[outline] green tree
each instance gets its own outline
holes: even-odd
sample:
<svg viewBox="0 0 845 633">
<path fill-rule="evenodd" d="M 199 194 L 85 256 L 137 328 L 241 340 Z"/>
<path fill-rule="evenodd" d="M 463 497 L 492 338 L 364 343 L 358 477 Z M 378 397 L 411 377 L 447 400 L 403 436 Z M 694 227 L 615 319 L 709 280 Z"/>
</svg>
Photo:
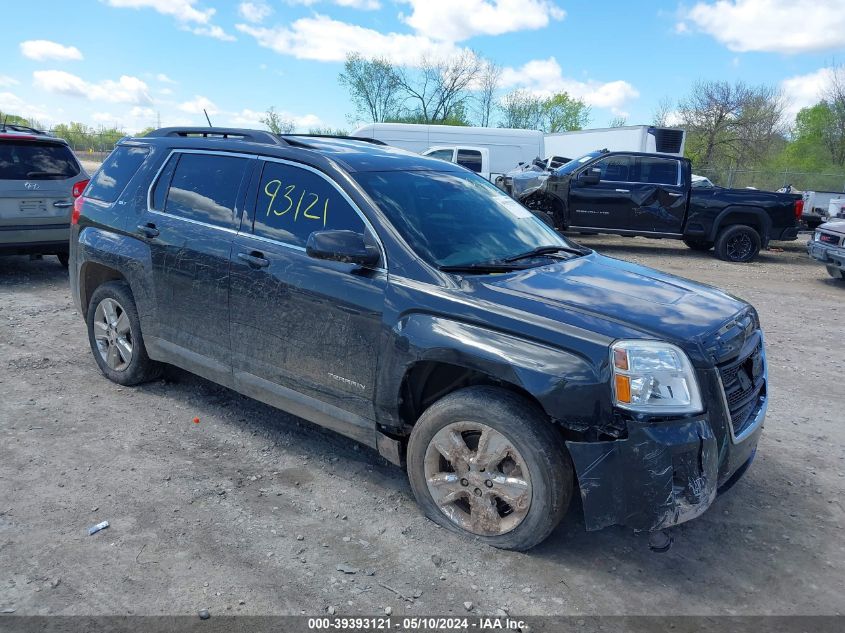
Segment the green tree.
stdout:
<svg viewBox="0 0 845 633">
<path fill-rule="evenodd" d="M 580 130 L 590 121 L 590 108 L 581 100 L 572 98 L 566 93 L 559 93 L 547 98 L 537 96 L 525 90 L 516 90 L 506 94 L 500 107 L 502 117 L 500 127 L 531 129 L 539 130 L 547 133 Z"/>
<path fill-rule="evenodd" d="M 400 115 L 402 97 L 396 69 L 390 61 L 385 58 L 364 59 L 359 53 L 352 53 L 347 56 L 343 71 L 338 78 L 340 84 L 347 88 L 356 113 L 349 118 L 356 120 L 365 120 L 375 122 L 383 122 Z"/>
<path fill-rule="evenodd" d="M 290 134 L 294 131 L 296 126 L 294 121 L 283 118 L 272 105 L 265 113 L 264 117 L 260 118 L 260 122 L 267 127 L 268 130 L 274 134 Z"/>
<path fill-rule="evenodd" d="M 348 130 L 341 128 L 333 128 L 326 126 L 328 127 L 313 127 L 308 129 L 308 134 L 318 135 L 337 136 L 348 136 L 349 134 Z"/>
</svg>

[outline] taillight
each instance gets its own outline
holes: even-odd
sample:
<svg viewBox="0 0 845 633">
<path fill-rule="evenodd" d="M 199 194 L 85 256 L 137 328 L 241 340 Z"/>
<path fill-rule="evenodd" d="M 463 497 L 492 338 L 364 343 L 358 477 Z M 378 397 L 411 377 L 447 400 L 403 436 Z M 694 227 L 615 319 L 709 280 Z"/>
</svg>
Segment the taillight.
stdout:
<svg viewBox="0 0 845 633">
<path fill-rule="evenodd" d="M 80 196 L 75 199 L 73 206 L 73 210 L 71 216 L 71 225 L 77 225 L 82 211 L 83 201 L 84 199 Z"/>
<path fill-rule="evenodd" d="M 797 199 L 794 204 L 794 210 L 795 218 L 799 221 L 802 217 L 803 212 L 804 200 L 803 199 Z"/>
<path fill-rule="evenodd" d="M 79 198 L 82 194 L 88 183 L 89 183 L 89 179 L 85 179 L 74 184 L 72 188 L 72 196 L 75 198 Z"/>
</svg>

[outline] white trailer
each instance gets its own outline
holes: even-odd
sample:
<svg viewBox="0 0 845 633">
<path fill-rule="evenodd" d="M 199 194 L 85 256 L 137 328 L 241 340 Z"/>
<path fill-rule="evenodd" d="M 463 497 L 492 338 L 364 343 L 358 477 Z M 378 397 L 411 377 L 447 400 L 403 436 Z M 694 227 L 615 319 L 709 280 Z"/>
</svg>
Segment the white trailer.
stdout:
<svg viewBox="0 0 845 633">
<path fill-rule="evenodd" d="M 538 157 L 545 157 L 543 132 L 533 130 L 421 124 L 375 123 L 362 126 L 353 132 L 352 136 L 378 139 L 389 145 L 461 164 L 490 180 L 511 170 L 520 163 L 529 162 Z"/>
<path fill-rule="evenodd" d="M 545 136 L 545 158 L 559 155 L 573 160 L 595 150 L 606 149 L 613 151 L 630 151 L 665 154 L 677 156 L 683 156 L 685 141 L 685 131 L 677 128 L 664 128 L 642 125 L 595 129 L 549 134 Z"/>
</svg>

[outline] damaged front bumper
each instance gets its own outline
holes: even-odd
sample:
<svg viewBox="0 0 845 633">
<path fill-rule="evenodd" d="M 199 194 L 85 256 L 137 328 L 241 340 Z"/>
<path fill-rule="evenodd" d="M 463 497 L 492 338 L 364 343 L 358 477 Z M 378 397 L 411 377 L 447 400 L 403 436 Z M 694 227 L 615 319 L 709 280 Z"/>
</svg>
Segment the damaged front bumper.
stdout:
<svg viewBox="0 0 845 633">
<path fill-rule="evenodd" d="M 587 530 L 596 530 L 612 525 L 625 525 L 637 531 L 652 531 L 667 528 L 696 518 L 712 504 L 720 489 L 727 489 L 744 473 L 754 456 L 767 408 L 767 397 L 763 391 L 739 436 L 735 434 L 729 417 L 720 412 L 672 422 L 630 423 L 626 439 L 595 442 L 566 442 L 578 477 Z"/>
</svg>

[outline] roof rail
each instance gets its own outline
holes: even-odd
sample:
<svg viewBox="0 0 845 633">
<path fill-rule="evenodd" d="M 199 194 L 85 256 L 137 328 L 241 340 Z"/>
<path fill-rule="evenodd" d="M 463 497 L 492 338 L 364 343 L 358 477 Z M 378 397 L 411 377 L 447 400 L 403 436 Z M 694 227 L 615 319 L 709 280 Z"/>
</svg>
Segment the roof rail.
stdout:
<svg viewBox="0 0 845 633">
<path fill-rule="evenodd" d="M 286 144 L 280 137 L 268 131 L 232 128 L 198 127 L 165 127 L 150 132 L 144 136 L 151 137 L 178 137 L 189 138 L 193 137 L 208 138 L 218 138 L 229 139 L 276 145 Z"/>
<path fill-rule="evenodd" d="M 31 134 L 44 135 L 46 136 L 46 132 L 27 126 L 16 124 L 8 123 L 2 122 L 4 123 L 0 123 L 0 132 L 4 133 L 10 131 L 27 133 Z"/>
<path fill-rule="evenodd" d="M 363 142 L 383 146 L 388 145 L 384 142 L 375 138 L 365 137 L 357 137 L 345 135 L 319 134 L 286 134 L 281 137 L 287 141 L 289 136 L 322 139 L 320 138 L 329 139 L 336 139 Z"/>
</svg>

